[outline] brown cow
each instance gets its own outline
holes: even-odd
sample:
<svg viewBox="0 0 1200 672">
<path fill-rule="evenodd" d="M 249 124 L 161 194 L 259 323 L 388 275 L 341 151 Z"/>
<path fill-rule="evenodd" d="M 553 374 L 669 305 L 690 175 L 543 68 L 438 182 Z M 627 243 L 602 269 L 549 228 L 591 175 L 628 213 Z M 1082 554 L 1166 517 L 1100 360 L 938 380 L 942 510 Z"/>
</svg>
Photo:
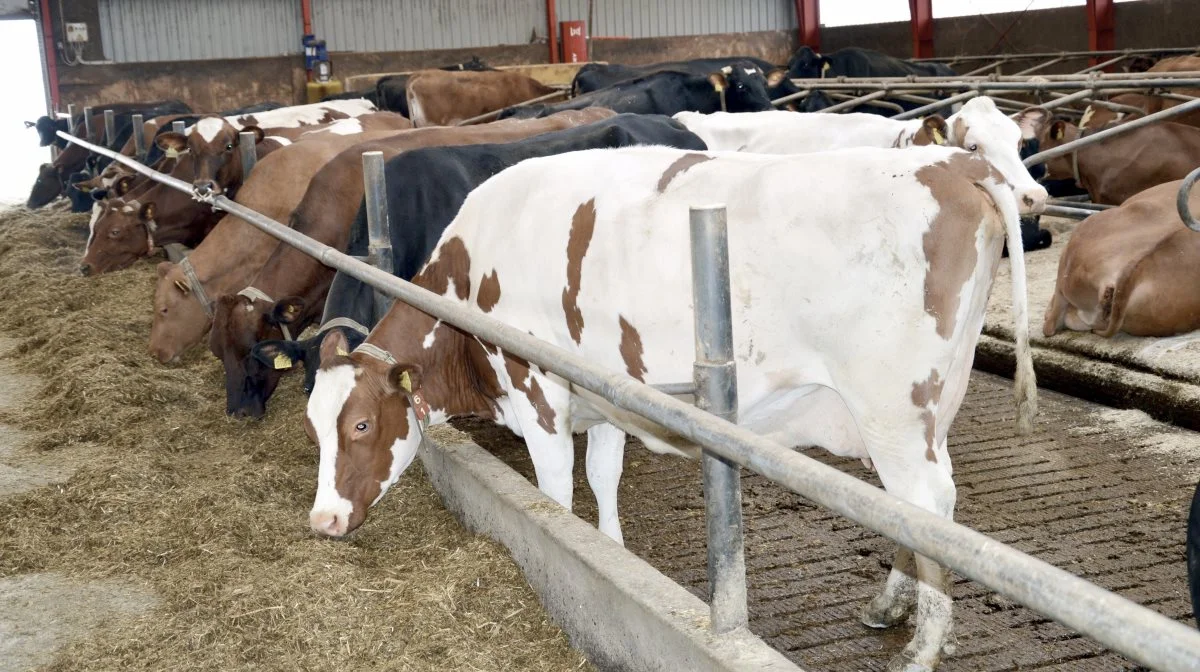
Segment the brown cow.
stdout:
<svg viewBox="0 0 1200 672">
<path fill-rule="evenodd" d="M 450 125 L 486 113 L 503 109 L 528 100 L 554 92 L 554 88 L 546 86 L 534 79 L 514 72 L 501 71 L 465 72 L 450 72 L 438 70 L 422 70 L 410 75 L 407 86 L 407 96 L 411 119 L 415 126 Z"/>
<path fill-rule="evenodd" d="M 1079 126 L 1085 130 L 1101 128 L 1111 123 L 1125 121 L 1173 107 L 1183 101 L 1168 99 L 1158 95 L 1146 95 L 1138 93 L 1128 93 L 1112 97 L 1110 102 L 1137 108 L 1142 112 L 1127 112 L 1114 110 L 1095 104 L 1089 105 L 1085 110 Z M 1200 109 L 1170 118 L 1171 122 L 1200 127 Z M 1200 95 L 1200 90 L 1187 90 L 1193 92 L 1187 95 Z"/>
<path fill-rule="evenodd" d="M 244 361 L 255 342 L 282 336 L 280 322 L 275 316 L 286 310 L 289 333 L 297 335 L 321 314 L 325 297 L 335 271 L 289 245 L 279 245 L 249 284 L 253 291 L 221 297 L 215 302 L 213 328 L 210 334 L 210 351 L 224 363 L 227 392 L 227 412 L 261 416 L 266 398 L 270 396 L 282 373 L 271 370 L 261 382 L 261 393 L 242 399 L 246 369 Z M 339 250 L 347 246 L 351 226 L 363 197 L 362 152 L 382 151 L 385 161 L 404 151 L 424 147 L 507 142 L 596 121 L 616 115 L 608 109 L 593 108 L 585 110 L 564 112 L 534 120 L 511 120 L 458 128 L 425 128 L 354 146 L 341 152 L 314 176 L 302 201 L 291 215 L 290 227 Z"/>
<path fill-rule="evenodd" d="M 1077 184 L 1087 190 L 1093 203 L 1118 205 L 1130 197 L 1155 185 L 1182 178 L 1200 163 L 1200 129 L 1170 122 L 1162 122 L 1121 134 L 1051 160 L 1046 165 L 1046 180 L 1074 178 Z M 1058 118 L 1047 124 L 1039 124 L 1036 133 L 1042 152 L 1079 138 L 1080 128 Z"/>
<path fill-rule="evenodd" d="M 1044 317 L 1043 333 L 1049 337 L 1063 330 L 1090 331 L 1108 338 L 1119 332 L 1139 336 L 1167 336 L 1200 329 L 1200 294 L 1193 289 L 1200 285 L 1200 235 L 1184 226 L 1175 207 L 1181 180 L 1161 184 L 1134 196 L 1119 207 L 1092 215 L 1077 227 L 1060 259 L 1055 292 Z M 1189 200 L 1192 212 L 1200 212 L 1200 192 L 1194 190 Z"/>
<path fill-rule="evenodd" d="M 278 243 L 276 239 L 264 233 L 238 217 L 226 215 L 184 262 L 178 265 L 167 262 L 159 263 L 149 350 L 162 363 L 174 360 L 184 350 L 200 340 L 211 325 L 212 300 L 245 287 L 265 262 Z M 329 134 L 321 139 L 296 143 L 273 152 L 262 160 L 239 191 L 238 202 L 274 220 L 287 222 L 292 211 L 302 198 L 313 175 L 342 150 L 357 144 L 391 135 L 395 130 L 351 135 Z"/>
</svg>

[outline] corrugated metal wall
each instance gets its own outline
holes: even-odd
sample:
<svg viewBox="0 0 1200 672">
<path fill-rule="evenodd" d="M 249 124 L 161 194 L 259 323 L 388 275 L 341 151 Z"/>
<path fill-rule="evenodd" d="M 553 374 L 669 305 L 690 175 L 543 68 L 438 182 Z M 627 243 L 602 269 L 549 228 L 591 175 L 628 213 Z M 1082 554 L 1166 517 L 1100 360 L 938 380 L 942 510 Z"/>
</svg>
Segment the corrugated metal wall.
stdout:
<svg viewBox="0 0 1200 672">
<path fill-rule="evenodd" d="M 298 0 L 100 0 L 98 5 L 104 58 L 118 62 L 172 61 L 273 56 L 301 53 L 302 20 Z"/>
<path fill-rule="evenodd" d="M 546 32 L 544 0 L 313 0 L 313 27 L 331 51 L 376 52 L 463 48 L 529 43 L 533 32 L 544 39 Z"/>
<path fill-rule="evenodd" d="M 620 37 L 639 38 L 781 30 L 797 28 L 794 0 L 593 0 L 595 20 L 590 33 L 596 37 Z M 588 19 L 588 0 L 558 0 L 558 17 L 560 21 Z"/>
</svg>

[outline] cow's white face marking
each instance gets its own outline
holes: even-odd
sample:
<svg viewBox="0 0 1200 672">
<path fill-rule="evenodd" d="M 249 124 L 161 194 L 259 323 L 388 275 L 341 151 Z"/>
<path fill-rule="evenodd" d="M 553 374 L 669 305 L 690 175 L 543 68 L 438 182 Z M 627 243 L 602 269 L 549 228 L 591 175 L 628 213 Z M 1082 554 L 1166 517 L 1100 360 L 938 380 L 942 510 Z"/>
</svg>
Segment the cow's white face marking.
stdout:
<svg viewBox="0 0 1200 672">
<path fill-rule="evenodd" d="M 424 337 L 423 344 L 423 349 L 429 349 L 434 345 L 437 330 L 441 323 L 440 320 L 435 322 L 433 327 L 428 334 Z"/>
<path fill-rule="evenodd" d="M 103 206 L 98 202 L 94 203 L 89 221 L 89 233 L 88 240 L 85 246 L 85 257 L 93 241 L 95 233 L 95 226 L 103 212 Z"/>
<path fill-rule="evenodd" d="M 744 68 L 744 71 L 746 75 L 754 75 L 756 72 L 756 70 L 751 68 Z"/>
<path fill-rule="evenodd" d="M 1086 127 L 1091 119 L 1094 115 L 1095 111 L 1094 107 L 1092 105 L 1088 105 L 1085 109 L 1083 114 L 1079 123 L 1079 127 L 1082 128 Z"/>
<path fill-rule="evenodd" d="M 203 118 L 196 123 L 195 127 L 196 131 L 206 143 L 211 142 L 218 135 L 225 125 L 225 120 L 221 118 Z"/>
<path fill-rule="evenodd" d="M 334 514 L 345 524 L 353 510 L 353 503 L 339 494 L 336 487 L 336 463 L 339 450 L 338 418 L 357 381 L 354 368 L 348 364 L 326 369 L 318 370 L 313 389 L 308 402 L 306 412 L 315 433 L 319 447 L 318 486 L 310 518 L 320 514 Z"/>
</svg>

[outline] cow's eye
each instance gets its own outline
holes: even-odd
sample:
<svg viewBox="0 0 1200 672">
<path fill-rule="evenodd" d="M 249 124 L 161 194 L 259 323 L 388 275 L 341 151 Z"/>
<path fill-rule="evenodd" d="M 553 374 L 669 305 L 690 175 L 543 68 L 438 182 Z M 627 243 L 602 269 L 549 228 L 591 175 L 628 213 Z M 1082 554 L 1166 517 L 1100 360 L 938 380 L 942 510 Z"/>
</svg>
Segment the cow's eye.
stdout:
<svg viewBox="0 0 1200 672">
<path fill-rule="evenodd" d="M 230 143 L 226 145 L 225 150 L 226 151 L 232 151 L 234 147 L 235 146 L 231 143 Z"/>
<path fill-rule="evenodd" d="M 979 145 L 975 144 L 971 144 L 968 148 L 969 151 L 973 152 L 977 151 Z"/>
<path fill-rule="evenodd" d="M 362 433 L 367 431 L 368 427 L 368 423 L 364 422 L 359 422 L 355 427 L 355 431 Z"/>
<path fill-rule="evenodd" d="M 120 234 L 120 230 L 118 229 L 111 229 L 109 235 L 110 238 L 117 238 Z"/>
</svg>

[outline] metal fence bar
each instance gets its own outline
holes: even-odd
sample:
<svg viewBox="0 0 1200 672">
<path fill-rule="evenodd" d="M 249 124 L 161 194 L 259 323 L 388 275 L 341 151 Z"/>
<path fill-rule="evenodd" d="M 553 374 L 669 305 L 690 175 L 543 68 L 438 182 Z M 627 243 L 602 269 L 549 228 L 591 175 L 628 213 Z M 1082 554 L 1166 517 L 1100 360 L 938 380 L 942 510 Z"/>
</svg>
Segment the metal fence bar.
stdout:
<svg viewBox="0 0 1200 672">
<path fill-rule="evenodd" d="M 802 79 L 792 80 L 797 87 L 805 89 L 864 91 L 886 88 L 894 90 L 961 90 L 965 89 L 1022 91 L 1052 91 L 1090 89 L 1137 89 L 1177 87 L 1184 88 L 1200 88 L 1200 72 L 1188 78 L 1171 78 L 1132 80 L 1081 79 L 1070 81 L 1046 81 L 978 80 L 961 80 L 931 81 L 927 78 L 909 80 L 881 79 L 858 82 L 833 80 L 816 80 Z"/>
<path fill-rule="evenodd" d="M 729 422 L 737 421 L 737 384 L 733 345 L 726 208 L 721 205 L 690 209 L 690 221 L 696 361 L 693 366 L 697 407 Z M 719 635 L 744 626 L 748 621 L 740 475 L 740 467 L 706 450 L 701 457 L 707 528 L 707 562 L 712 630 Z"/>
<path fill-rule="evenodd" d="M 394 268 L 394 261 L 391 244 L 389 216 L 386 198 L 385 169 L 382 151 L 371 151 L 362 153 L 364 189 L 364 200 L 369 233 L 368 258 L 371 265 L 391 275 Z M 380 321 L 390 308 L 392 300 L 376 288 L 374 306 L 376 322 Z"/>
<path fill-rule="evenodd" d="M 1040 107 L 1048 110 L 1068 104 L 1083 100 L 1092 98 L 1095 92 L 1090 88 L 1070 94 L 1053 94 L 1060 96 L 1053 100 L 1041 103 Z"/>
<path fill-rule="evenodd" d="M 1101 211 L 1069 206 L 1047 204 L 1041 214 L 1051 216 L 1064 217 L 1074 219 L 1085 219 Z"/>
<path fill-rule="evenodd" d="M 991 70 L 995 68 L 998 68 L 1004 64 L 1008 63 L 1012 59 L 1006 58 L 1000 58 L 1000 59 L 962 74 L 962 76 L 971 76 Z"/>
<path fill-rule="evenodd" d="M 1189 173 L 1184 179 L 1180 187 L 1177 198 L 1177 210 L 1182 220 L 1188 228 L 1194 231 L 1200 232 L 1200 224 L 1191 212 L 1189 207 L 1190 193 L 1197 180 L 1200 179 L 1200 167 Z"/>
<path fill-rule="evenodd" d="M 75 122 L 76 112 L 76 106 L 73 102 L 67 105 L 68 123 L 68 134 L 75 135 L 77 130 Z"/>
<path fill-rule="evenodd" d="M 1046 204 L 1051 205 L 1070 207 L 1090 210 L 1095 211 L 1101 211 L 1111 209 L 1118 206 L 1080 201 L 1061 199 L 1055 199 L 1047 199 Z"/>
<path fill-rule="evenodd" d="M 1129 58 L 1132 54 L 1122 54 L 1122 55 L 1109 59 L 1097 64 L 1076 72 L 1075 74 L 1086 74 L 1095 71 L 1099 71 L 1109 66 Z"/>
<path fill-rule="evenodd" d="M 914 118 L 943 108 L 949 105 L 969 99 L 980 95 L 980 91 L 973 90 L 951 96 L 945 99 L 894 115 L 890 118 L 904 120 Z"/>
<path fill-rule="evenodd" d="M 1026 76 L 1038 71 L 1066 60 L 1068 57 L 1064 55 L 1041 63 L 1014 73 L 1014 76 Z"/>
<path fill-rule="evenodd" d="M 85 136 L 90 142 L 93 137 L 92 134 L 92 107 L 86 105 L 83 110 L 83 120 L 85 132 Z"/>
<path fill-rule="evenodd" d="M 242 167 L 242 182 L 248 179 L 257 162 L 257 150 L 256 146 L 257 136 L 254 132 L 241 131 L 238 135 L 239 139 L 239 150 Z"/>
<path fill-rule="evenodd" d="M 144 116 L 141 114 L 133 114 L 131 117 L 135 154 L 138 161 L 144 162 L 147 156 L 145 141 L 145 135 Z"/>
<path fill-rule="evenodd" d="M 172 122 L 172 131 L 178 133 L 183 134 L 185 131 L 186 125 L 184 121 L 180 120 L 176 120 Z"/>
<path fill-rule="evenodd" d="M 1200 670 L 1200 632 L 1123 598 L 1085 580 L 959 524 L 909 504 L 869 484 L 647 386 L 624 373 L 610 372 L 587 358 L 546 343 L 456 301 L 432 293 L 357 260 L 222 196 L 209 195 L 200 200 L 241 218 L 274 237 L 330 266 L 463 330 L 474 333 L 505 350 L 554 373 L 628 411 L 639 414 L 737 465 L 744 466 L 807 498 L 1075 630 L 1144 665 L 1167 672 Z M 190 185 L 93 144 L 59 133 L 62 137 L 133 168 L 137 172 L 191 194 Z"/>
<path fill-rule="evenodd" d="M 492 120 L 499 116 L 508 107 L 500 110 L 496 110 L 463 120 L 455 124 L 458 126 L 470 125 L 487 122 Z M 570 94 L 570 90 L 559 90 L 552 93 L 543 95 L 535 98 L 518 103 L 509 107 L 522 107 Z"/>
<path fill-rule="evenodd" d="M 1026 167 L 1030 167 L 1072 152 L 1081 147 L 1103 141 L 1116 135 L 1132 131 L 1168 118 L 1192 111 L 1200 108 L 1200 99 L 1198 99 L 1126 122 L 1116 126 L 1077 139 L 1038 153 L 1026 158 L 1023 162 Z"/>
<path fill-rule="evenodd" d="M 115 144 L 116 140 L 115 117 L 113 110 L 107 109 L 103 111 L 105 131 L 105 144 L 111 147 Z"/>
<path fill-rule="evenodd" d="M 893 110 L 898 113 L 905 110 L 902 106 L 889 100 L 885 100 L 873 99 L 870 104 L 874 107 L 884 108 Z M 849 94 L 839 93 L 828 93 L 829 97 L 833 99 L 844 100 L 856 100 L 858 97 Z M 857 106 L 863 103 L 856 103 Z M 888 96 L 892 98 L 897 96 Z"/>
<path fill-rule="evenodd" d="M 1014 60 L 1021 59 L 1031 60 L 1045 58 L 1051 58 L 1062 55 L 1070 57 L 1094 57 L 1113 56 L 1125 54 L 1135 55 L 1150 54 L 1193 54 L 1199 50 L 1195 47 L 1176 47 L 1172 48 L 1147 48 L 1116 50 L 1099 50 L 1064 52 L 1039 52 L 1023 54 L 1011 54 L 1006 56 Z M 936 57 L 909 59 L 915 62 L 943 62 L 949 60 L 960 62 L 978 61 L 996 59 L 997 55 L 967 55 L 965 56 L 943 57 Z"/>
<path fill-rule="evenodd" d="M 834 113 L 842 110 L 855 108 L 864 103 L 879 99 L 888 95 L 887 88 L 851 99 L 844 102 L 835 104 L 827 108 L 818 111 L 821 113 Z"/>
</svg>

